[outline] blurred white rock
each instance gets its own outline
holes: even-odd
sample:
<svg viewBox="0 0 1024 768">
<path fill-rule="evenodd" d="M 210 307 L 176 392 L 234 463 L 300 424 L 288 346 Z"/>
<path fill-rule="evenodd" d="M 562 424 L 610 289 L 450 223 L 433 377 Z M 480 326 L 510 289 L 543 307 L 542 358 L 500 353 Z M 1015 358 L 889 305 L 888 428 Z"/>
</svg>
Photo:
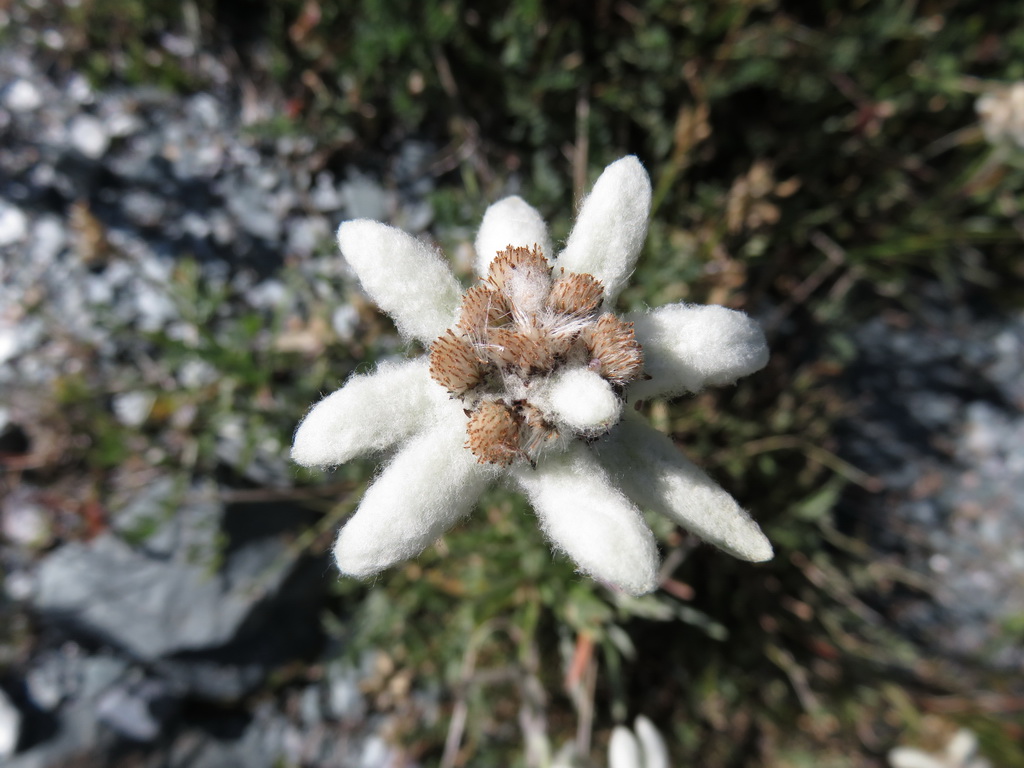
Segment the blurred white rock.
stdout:
<svg viewBox="0 0 1024 768">
<path fill-rule="evenodd" d="M 12 245 L 21 241 L 25 238 L 28 232 L 28 220 L 26 216 L 19 208 L 0 199 L 0 247 Z"/>
<path fill-rule="evenodd" d="M 32 111 L 39 108 L 43 102 L 43 98 L 37 86 L 25 79 L 19 79 L 10 85 L 4 97 L 4 105 L 13 112 L 19 113 Z"/>
<path fill-rule="evenodd" d="M 68 126 L 69 139 L 73 147 L 83 155 L 91 159 L 100 159 L 106 152 L 110 143 L 110 138 L 103 122 L 95 116 L 85 113 L 74 116 Z"/>
<path fill-rule="evenodd" d="M 156 399 L 154 394 L 140 391 L 134 391 L 116 394 L 113 399 L 113 409 L 115 416 L 120 423 L 129 427 L 138 427 L 145 423 L 151 411 Z"/>
<path fill-rule="evenodd" d="M 7 697 L 4 692 L 0 689 L 0 759 L 5 759 L 13 755 L 16 749 L 20 734 L 21 720 L 21 715 L 19 711 Z"/>
</svg>

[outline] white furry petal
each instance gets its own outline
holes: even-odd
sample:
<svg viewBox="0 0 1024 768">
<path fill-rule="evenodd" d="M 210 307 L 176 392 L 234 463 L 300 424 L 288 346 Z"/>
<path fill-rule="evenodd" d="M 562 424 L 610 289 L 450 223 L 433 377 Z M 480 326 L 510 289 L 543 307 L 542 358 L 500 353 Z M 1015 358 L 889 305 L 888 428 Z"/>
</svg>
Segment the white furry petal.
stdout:
<svg viewBox="0 0 1024 768">
<path fill-rule="evenodd" d="M 635 734 L 623 726 L 615 726 L 609 746 L 609 768 L 670 768 L 669 755 L 664 740 L 649 719 L 641 715 L 635 720 Z"/>
<path fill-rule="evenodd" d="M 644 768 L 670 768 L 670 759 L 666 744 L 657 729 L 647 717 L 641 715 L 636 718 L 635 725 L 635 730 L 644 758 Z"/>
<path fill-rule="evenodd" d="M 771 544 L 748 513 L 742 509 L 730 495 L 695 465 L 684 457 L 668 437 L 631 416 L 623 420 L 605 439 L 594 445 L 602 463 L 622 485 L 624 491 L 641 506 L 663 514 L 708 542 L 741 559 L 756 562 L 770 560 L 773 555 Z"/>
<path fill-rule="evenodd" d="M 340 572 L 359 578 L 364 578 L 417 555 L 469 512 L 486 486 L 496 476 L 493 467 L 480 464 L 463 445 L 465 438 L 465 421 L 445 419 L 413 438 L 400 450 L 367 490 L 353 516 L 342 529 L 333 550 Z"/>
<path fill-rule="evenodd" d="M 603 283 L 608 301 L 614 301 L 633 269 L 646 237 L 651 201 L 651 184 L 648 175 L 636 156 L 627 156 L 609 165 L 597 180 L 591 193 L 584 201 L 565 248 L 559 256 L 557 265 L 569 271 L 590 274 Z"/>
<path fill-rule="evenodd" d="M 641 755 L 641 748 L 637 739 L 629 729 L 622 725 L 614 727 L 609 745 L 609 768 L 645 768 Z"/>
<path fill-rule="evenodd" d="M 325 467 L 343 464 L 362 454 L 388 449 L 421 428 L 435 407 L 437 386 L 429 379 L 429 359 L 425 356 L 414 360 L 382 363 L 372 373 L 352 376 L 343 387 L 318 402 L 303 419 L 296 431 L 291 452 L 291 459 L 300 465 Z"/>
<path fill-rule="evenodd" d="M 487 208 L 475 239 L 476 263 L 476 271 L 479 276 L 485 277 L 492 261 L 497 253 L 511 246 L 531 248 L 536 244 L 548 260 L 553 258 L 552 246 L 547 227 L 539 212 L 519 197 L 511 196 L 498 201 Z"/>
<path fill-rule="evenodd" d="M 764 334 L 757 322 L 744 313 L 713 305 L 694 305 L 679 303 L 644 312 L 629 313 L 624 319 L 633 322 L 636 338 L 643 348 L 645 372 L 652 378 L 631 384 L 628 392 L 631 399 L 641 399 L 654 396 L 669 396 L 698 391 L 708 385 L 722 385 L 734 383 L 737 379 L 761 369 L 767 364 L 769 354 Z"/>
<path fill-rule="evenodd" d="M 950 764 L 944 760 L 933 756 L 915 748 L 898 747 L 891 750 L 888 754 L 888 761 L 892 768 L 948 768 Z"/>
<path fill-rule="evenodd" d="M 970 730 L 962 728 L 955 734 L 947 745 L 945 752 L 951 764 L 957 766 L 968 765 L 970 760 L 976 755 L 978 747 L 978 740 L 976 735 Z"/>
<path fill-rule="evenodd" d="M 341 223 L 336 237 L 343 256 L 356 273 L 364 289 L 374 302 L 394 319 L 400 333 L 427 343 L 434 341 L 451 325 L 461 298 L 462 289 L 445 261 L 430 247 L 403 231 L 371 220 L 355 220 Z"/>
<path fill-rule="evenodd" d="M 589 449 L 577 443 L 563 455 L 545 457 L 535 469 L 522 465 L 512 470 L 512 476 L 526 494 L 538 517 L 543 531 L 557 549 L 565 552 L 583 572 L 595 578 L 615 585 L 631 594 L 638 595 L 652 591 L 657 585 L 658 553 L 653 537 L 635 506 L 616 488 Z"/>
</svg>

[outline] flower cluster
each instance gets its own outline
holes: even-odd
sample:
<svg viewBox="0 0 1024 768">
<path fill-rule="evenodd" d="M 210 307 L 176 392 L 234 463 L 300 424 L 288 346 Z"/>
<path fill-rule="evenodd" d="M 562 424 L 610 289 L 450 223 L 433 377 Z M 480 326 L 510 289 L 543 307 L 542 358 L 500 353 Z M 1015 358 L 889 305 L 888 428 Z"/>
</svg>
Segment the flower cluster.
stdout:
<svg viewBox="0 0 1024 768">
<path fill-rule="evenodd" d="M 485 486 L 502 478 L 526 494 L 552 546 L 566 553 L 583 572 L 634 595 L 657 586 L 658 550 L 639 508 L 657 511 L 735 556 L 756 562 L 771 558 L 772 548 L 754 521 L 716 483 L 681 455 L 669 438 L 650 428 L 626 405 L 649 397 L 673 396 L 731 382 L 764 366 L 768 355 L 761 329 L 747 315 L 720 307 L 679 304 L 617 317 L 612 308 L 643 247 L 651 198 L 650 180 L 636 157 L 626 157 L 607 167 L 584 204 L 564 249 L 556 256 L 540 213 L 516 196 L 499 201 L 487 210 L 475 241 L 479 281 L 464 293 L 442 257 L 411 235 L 374 221 L 343 222 L 337 235 L 341 252 L 372 299 L 394 319 L 401 335 L 428 344 L 430 353 L 414 360 L 382 363 L 373 373 L 356 376 L 312 408 L 296 431 L 291 457 L 304 466 L 335 466 L 367 452 L 395 452 L 339 535 L 334 552 L 341 572 L 363 578 L 416 555 L 469 512 Z"/>
<path fill-rule="evenodd" d="M 631 324 L 601 310 L 605 289 L 592 275 L 559 270 L 557 277 L 536 244 L 531 248 L 508 246 L 491 262 L 486 279 L 465 293 L 458 315 L 460 320 L 431 346 L 430 377 L 463 403 L 469 413 L 467 446 L 480 462 L 508 467 L 521 458 L 535 465 L 542 453 L 557 445 L 563 451 L 569 438 L 598 437 L 620 420 L 623 387 L 642 376 L 643 356 Z"/>
</svg>

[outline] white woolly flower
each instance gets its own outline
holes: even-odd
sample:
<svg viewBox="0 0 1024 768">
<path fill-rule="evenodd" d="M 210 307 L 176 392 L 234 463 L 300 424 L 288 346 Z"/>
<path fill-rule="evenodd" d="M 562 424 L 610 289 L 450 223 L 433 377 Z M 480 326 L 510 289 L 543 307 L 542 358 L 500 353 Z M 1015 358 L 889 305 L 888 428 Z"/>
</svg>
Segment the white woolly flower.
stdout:
<svg viewBox="0 0 1024 768">
<path fill-rule="evenodd" d="M 978 740 L 974 733 L 966 729 L 959 729 L 941 753 L 931 754 L 915 748 L 905 747 L 898 747 L 890 751 L 888 760 L 892 768 L 991 768 L 991 763 L 986 759 L 978 755 Z"/>
<path fill-rule="evenodd" d="M 657 586 L 657 546 L 639 508 L 657 511 L 733 555 L 753 562 L 771 559 L 773 549 L 754 521 L 709 477 L 680 454 L 669 438 L 644 424 L 628 405 L 644 398 L 677 395 L 731 382 L 766 365 L 768 353 L 760 326 L 744 314 L 721 307 L 678 304 L 617 317 L 611 309 L 643 246 L 651 197 L 650 179 L 636 157 L 626 157 L 608 166 L 585 201 L 565 247 L 555 258 L 546 226 L 538 212 L 518 197 L 503 199 L 488 208 L 475 241 L 479 281 L 464 292 L 441 256 L 411 235 L 377 222 L 359 219 L 341 224 L 337 235 L 341 251 L 376 304 L 391 315 L 403 336 L 429 344 L 430 354 L 357 375 L 313 407 L 296 431 L 291 457 L 305 466 L 334 466 L 371 452 L 394 452 L 339 535 L 334 552 L 340 571 L 358 577 L 369 576 L 418 554 L 470 511 L 484 488 L 501 477 L 526 494 L 554 548 L 567 554 L 583 572 L 632 594 L 647 593 Z"/>
<path fill-rule="evenodd" d="M 641 715 L 637 717 L 633 732 L 623 726 L 617 726 L 613 731 L 609 746 L 609 768 L 670 768 L 670 761 L 668 751 L 664 741 L 658 731 L 649 719 Z"/>
<path fill-rule="evenodd" d="M 1024 82 L 1019 82 L 987 92 L 979 98 L 975 107 L 980 119 L 982 130 L 988 142 L 998 147 L 1009 146 L 1024 150 Z"/>
</svg>

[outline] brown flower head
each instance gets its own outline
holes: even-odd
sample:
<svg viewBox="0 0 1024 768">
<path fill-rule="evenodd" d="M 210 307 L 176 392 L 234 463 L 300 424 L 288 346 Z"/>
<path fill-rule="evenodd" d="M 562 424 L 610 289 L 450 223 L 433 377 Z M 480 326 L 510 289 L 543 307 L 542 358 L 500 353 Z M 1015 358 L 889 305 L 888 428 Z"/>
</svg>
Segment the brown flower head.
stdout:
<svg viewBox="0 0 1024 768">
<path fill-rule="evenodd" d="M 623 387 L 643 375 L 643 353 L 631 326 L 609 313 L 599 314 L 605 289 L 593 275 L 560 271 L 554 279 L 547 259 L 536 244 L 531 248 L 508 246 L 492 259 L 487 275 L 464 294 L 457 322 L 432 344 L 430 356 L 430 376 L 454 397 L 461 398 L 469 415 L 467 446 L 480 462 L 508 466 L 518 459 L 534 463 L 544 448 L 575 437 L 592 438 L 604 433 L 619 420 Z M 575 370 L 574 380 L 590 377 L 589 387 L 563 394 L 565 374 Z M 565 398 L 578 400 L 567 409 L 557 407 Z"/>
</svg>

